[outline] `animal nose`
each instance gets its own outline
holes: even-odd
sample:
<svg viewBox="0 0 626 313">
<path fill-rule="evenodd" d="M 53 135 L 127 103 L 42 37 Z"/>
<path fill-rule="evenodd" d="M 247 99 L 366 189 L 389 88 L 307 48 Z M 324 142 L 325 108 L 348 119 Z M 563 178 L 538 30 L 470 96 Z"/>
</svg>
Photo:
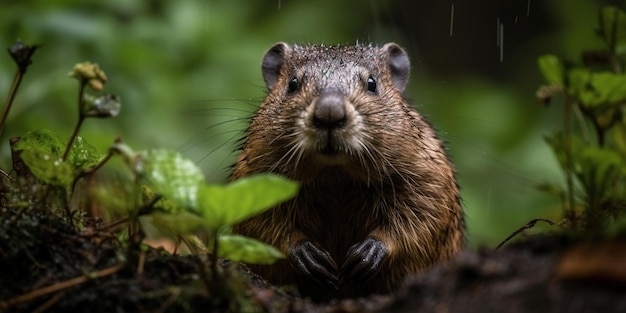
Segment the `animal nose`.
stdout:
<svg viewBox="0 0 626 313">
<path fill-rule="evenodd" d="M 346 121 L 346 111 L 343 94 L 336 92 L 325 92 L 319 97 L 314 109 L 313 120 L 315 127 L 329 129 L 342 127 Z"/>
</svg>

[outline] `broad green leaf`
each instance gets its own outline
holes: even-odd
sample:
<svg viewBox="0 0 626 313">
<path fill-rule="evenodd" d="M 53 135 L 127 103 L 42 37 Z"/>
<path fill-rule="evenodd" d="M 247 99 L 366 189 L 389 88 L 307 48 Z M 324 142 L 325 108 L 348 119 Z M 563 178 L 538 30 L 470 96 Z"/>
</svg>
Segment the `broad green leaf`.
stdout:
<svg viewBox="0 0 626 313">
<path fill-rule="evenodd" d="M 190 160 L 175 152 L 162 149 L 145 151 L 140 161 L 142 166 L 142 176 L 147 184 L 157 193 L 162 195 L 175 203 L 182 208 L 193 211 L 197 211 L 197 195 L 199 186 L 204 183 L 204 177 L 200 169 Z"/>
<path fill-rule="evenodd" d="M 225 186 L 209 185 L 203 185 L 198 191 L 198 206 L 202 214 L 206 219 L 209 226 L 213 229 L 218 229 L 223 226 L 235 224 L 272 207 L 295 196 L 298 189 L 297 183 L 275 175 L 269 174 L 260 174 L 238 180 Z"/>
<path fill-rule="evenodd" d="M 579 99 L 581 104 L 585 107 L 595 107 L 603 105 L 609 105 L 620 104 L 626 100 L 626 75 L 615 74 L 610 72 L 592 73 L 589 69 L 576 68 L 569 71 L 569 94 Z"/>
<path fill-rule="evenodd" d="M 185 210 L 181 208 L 179 204 L 166 197 L 163 197 L 157 193 L 148 186 L 144 185 L 141 188 L 143 203 L 146 204 L 154 201 L 157 197 L 161 196 L 161 198 L 154 204 L 153 209 L 154 211 L 159 212 L 175 213 L 184 212 Z"/>
<path fill-rule="evenodd" d="M 73 182 L 75 173 L 70 164 L 61 160 L 58 156 L 48 154 L 40 150 L 26 150 L 21 152 L 20 156 L 23 162 L 26 164 L 33 175 L 45 183 L 56 186 L 68 186 Z"/>
<path fill-rule="evenodd" d="M 23 136 L 21 136 L 19 141 L 12 147 L 14 151 L 33 150 L 38 150 L 44 153 L 52 156 L 61 157 L 65 148 L 65 144 L 61 140 L 57 134 L 47 129 L 32 131 Z"/>
<path fill-rule="evenodd" d="M 149 222 L 169 237 L 174 238 L 177 236 L 182 235 L 191 234 L 203 228 L 205 222 L 203 218 L 195 214 L 188 212 L 180 212 L 175 214 L 155 212 L 146 216 L 144 220 Z"/>
<path fill-rule="evenodd" d="M 276 248 L 251 238 L 238 235 L 223 235 L 218 238 L 218 257 L 230 259 L 231 261 L 248 263 L 253 264 L 271 264 L 280 259 L 285 258 L 285 255 Z"/>
<path fill-rule="evenodd" d="M 607 72 L 593 74 L 591 82 L 593 90 L 596 90 L 599 96 L 596 103 L 591 103 L 592 105 L 605 103 L 612 104 L 626 102 L 626 75 Z"/>
<path fill-rule="evenodd" d="M 563 86 L 564 78 L 564 69 L 562 64 L 558 58 L 554 55 L 544 55 L 538 58 L 538 65 L 541 72 L 548 83 L 548 84 L 553 85 Z"/>
<path fill-rule="evenodd" d="M 96 164 L 103 156 L 103 154 L 98 152 L 95 147 L 94 147 L 81 137 L 77 136 L 73 144 L 68 157 L 67 161 L 71 164 L 76 168 L 82 170 L 86 169 Z"/>
<path fill-rule="evenodd" d="M 49 130 L 36 130 L 28 133 L 20 138 L 13 148 L 15 151 L 30 150 L 36 150 L 43 154 L 48 155 L 51 157 L 60 158 L 65 150 L 66 145 L 57 134 Z M 78 170 L 83 170 L 97 163 L 102 156 L 95 148 L 85 141 L 82 137 L 78 136 L 74 141 L 66 162 Z"/>
<path fill-rule="evenodd" d="M 626 54 L 626 13 L 620 9 L 614 6 L 605 6 L 600 11 L 599 17 L 600 23 L 600 34 L 609 47 L 614 47 L 617 54 Z"/>
</svg>

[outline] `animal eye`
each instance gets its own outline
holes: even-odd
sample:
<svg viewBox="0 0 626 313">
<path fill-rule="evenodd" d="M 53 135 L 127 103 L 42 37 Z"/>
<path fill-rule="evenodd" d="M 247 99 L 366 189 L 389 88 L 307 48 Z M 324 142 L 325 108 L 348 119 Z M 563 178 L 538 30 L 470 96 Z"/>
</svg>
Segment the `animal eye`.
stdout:
<svg viewBox="0 0 626 313">
<path fill-rule="evenodd" d="M 370 75 L 367 80 L 367 90 L 373 93 L 376 93 L 377 91 L 377 85 L 375 80 Z"/>
<path fill-rule="evenodd" d="M 297 78 L 295 77 L 293 77 L 289 82 L 287 92 L 289 93 L 293 93 L 299 90 L 299 82 Z"/>
</svg>

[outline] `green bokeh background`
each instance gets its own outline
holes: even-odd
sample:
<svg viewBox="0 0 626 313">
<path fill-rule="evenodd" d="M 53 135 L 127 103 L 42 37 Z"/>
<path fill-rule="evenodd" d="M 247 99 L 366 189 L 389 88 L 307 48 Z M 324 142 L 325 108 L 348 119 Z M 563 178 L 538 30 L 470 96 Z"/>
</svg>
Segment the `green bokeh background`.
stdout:
<svg viewBox="0 0 626 313">
<path fill-rule="evenodd" d="M 68 138 L 77 116 L 76 100 L 77 82 L 67 77 L 74 64 L 87 60 L 98 63 L 110 77 L 104 91 L 119 95 L 124 103 L 120 117 L 110 120 L 87 120 L 81 135 L 103 152 L 117 135 L 136 149 L 163 147 L 178 150 L 198 163 L 211 182 L 223 182 L 235 157 L 234 150 L 250 116 L 265 94 L 259 63 L 267 48 L 277 41 L 330 44 L 364 42 L 382 43 L 394 40 L 406 48 L 412 59 L 412 78 L 407 95 L 435 126 L 446 143 L 457 169 L 467 215 L 469 240 L 472 246 L 495 244 L 534 217 L 557 218 L 560 206 L 559 199 L 538 190 L 536 186 L 543 182 L 562 183 L 562 176 L 542 136 L 560 128 L 560 105 L 544 108 L 535 100 L 534 92 L 542 82 L 535 61 L 540 54 L 554 53 L 576 61 L 581 49 L 602 47 L 593 32 L 599 7 L 607 3 L 624 7 L 625 1 L 518 0 L 436 1 L 334 1 L 157 0 L 47 0 L 13 1 L 0 1 L 0 46 L 6 48 L 19 39 L 40 46 L 19 92 L 5 130 L 0 139 L 0 166 L 10 168 L 8 139 L 31 130 L 48 128 Z M 16 69 L 8 54 L 0 55 L 0 98 L 5 99 Z M 500 22 L 503 26 L 502 60 L 497 39 Z"/>
</svg>

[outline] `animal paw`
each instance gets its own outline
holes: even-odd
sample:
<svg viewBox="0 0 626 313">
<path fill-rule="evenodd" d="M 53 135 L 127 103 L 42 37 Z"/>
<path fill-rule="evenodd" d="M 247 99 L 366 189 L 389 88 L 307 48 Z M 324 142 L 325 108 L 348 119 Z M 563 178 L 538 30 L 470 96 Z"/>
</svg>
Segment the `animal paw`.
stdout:
<svg viewBox="0 0 626 313">
<path fill-rule="evenodd" d="M 368 238 L 363 241 L 353 245 L 348 250 L 345 261 L 340 270 L 340 281 L 346 283 L 362 282 L 366 281 L 375 275 L 380 269 L 381 263 L 388 256 L 388 251 L 386 247 L 382 242 L 372 238 Z"/>
<path fill-rule="evenodd" d="M 320 248 L 310 241 L 306 240 L 301 242 L 291 249 L 288 254 L 290 261 L 298 270 L 301 274 L 311 279 L 322 286 L 327 286 L 338 290 L 339 281 L 337 274 L 337 265 L 328 252 Z"/>
</svg>

